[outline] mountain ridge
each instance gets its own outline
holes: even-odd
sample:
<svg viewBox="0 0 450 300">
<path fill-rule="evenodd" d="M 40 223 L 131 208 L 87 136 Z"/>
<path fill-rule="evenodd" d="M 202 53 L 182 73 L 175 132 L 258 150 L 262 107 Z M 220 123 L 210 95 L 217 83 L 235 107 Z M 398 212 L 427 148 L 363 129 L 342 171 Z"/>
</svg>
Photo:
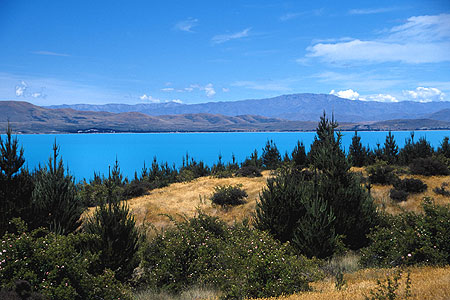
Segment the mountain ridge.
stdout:
<svg viewBox="0 0 450 300">
<path fill-rule="evenodd" d="M 249 114 L 284 119 L 294 121 L 317 121 L 324 111 L 334 114 L 335 118 L 341 122 L 351 122 L 382 121 L 396 119 L 417 119 L 429 118 L 432 114 L 445 109 L 450 109 L 450 101 L 424 103 L 409 101 L 405 101 L 390 103 L 372 101 L 350 100 L 327 94 L 319 94 L 306 93 L 302 94 L 295 94 L 283 95 L 271 98 L 230 101 L 211 102 L 196 104 L 183 104 L 172 102 L 165 103 L 133 104 L 114 104 L 94 105 L 84 104 L 48 106 L 46 108 L 70 108 L 93 111 L 105 111 L 117 113 L 135 111 L 153 116 L 195 113 L 201 113 L 220 114 L 226 116 L 233 116 Z"/>
</svg>

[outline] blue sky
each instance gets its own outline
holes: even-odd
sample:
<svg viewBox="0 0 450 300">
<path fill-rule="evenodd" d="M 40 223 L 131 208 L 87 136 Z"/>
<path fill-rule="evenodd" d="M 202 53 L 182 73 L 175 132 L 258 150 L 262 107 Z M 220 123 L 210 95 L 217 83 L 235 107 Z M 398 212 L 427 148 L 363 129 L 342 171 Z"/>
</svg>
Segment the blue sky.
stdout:
<svg viewBox="0 0 450 300">
<path fill-rule="evenodd" d="M 23 100 L 39 105 L 86 103 L 96 104 L 111 103 L 148 103 L 173 101 L 187 103 L 263 98 L 292 93 L 331 93 L 345 98 L 372 101 L 450 101 L 450 4 L 449 0 L 395 1 L 72 1 L 43 1 L 1 0 L 0 8 L 0 100 Z"/>
</svg>

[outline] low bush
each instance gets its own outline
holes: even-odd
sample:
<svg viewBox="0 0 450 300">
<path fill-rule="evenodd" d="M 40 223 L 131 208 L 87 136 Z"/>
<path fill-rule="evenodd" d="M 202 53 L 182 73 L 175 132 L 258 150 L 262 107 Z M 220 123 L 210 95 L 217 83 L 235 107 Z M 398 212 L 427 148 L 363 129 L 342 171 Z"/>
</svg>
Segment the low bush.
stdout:
<svg viewBox="0 0 450 300">
<path fill-rule="evenodd" d="M 232 185 L 226 185 L 224 186 L 217 186 L 214 188 L 214 192 L 211 198 L 212 203 L 223 206 L 234 206 L 243 204 L 246 202 L 245 199 L 249 195 L 242 189 L 242 185 L 230 186 Z"/>
<path fill-rule="evenodd" d="M 258 167 L 251 165 L 247 165 L 249 166 L 243 166 L 238 170 L 237 170 L 235 174 L 236 176 L 245 177 L 260 177 L 262 176 L 261 171 Z"/>
<path fill-rule="evenodd" d="M 443 182 L 440 187 L 437 187 L 432 190 L 437 194 L 444 195 L 442 196 L 450 197 L 450 190 L 448 190 L 448 188 L 449 184 L 447 182 Z"/>
<path fill-rule="evenodd" d="M 0 244 L 0 251 L 2 259 L 0 267 L 0 288 L 6 290 L 15 290 L 17 280 L 27 281 L 31 287 L 31 292 L 42 294 L 45 298 L 58 300 L 73 299 L 77 300 L 92 299 L 130 299 L 129 293 L 120 282 L 115 279 L 113 271 L 92 272 L 93 266 L 98 265 L 99 253 L 93 253 L 87 250 L 87 245 L 98 241 L 98 236 L 80 233 L 64 236 L 50 233 L 43 229 L 38 229 L 28 232 L 20 221 L 16 221 L 18 229 L 16 234 L 8 233 L 4 235 Z"/>
<path fill-rule="evenodd" d="M 179 222 L 175 222 L 175 227 L 159 233 L 155 238 L 141 249 L 142 265 L 144 271 L 142 281 L 149 288 L 176 293 L 193 286 L 212 286 L 220 289 L 224 298 L 231 299 L 241 299 L 247 297 L 267 297 L 307 290 L 309 282 L 320 277 L 316 262 L 299 256 L 293 255 L 288 244 L 281 244 L 275 240 L 268 234 L 251 228 L 245 223 L 229 227 L 217 218 L 200 213 L 197 217 Z"/>
<path fill-rule="evenodd" d="M 395 189 L 400 190 L 402 190 L 409 193 L 421 193 L 427 190 L 427 186 L 422 180 L 418 179 L 411 178 L 407 178 L 405 179 L 396 181 L 393 185 Z"/>
<path fill-rule="evenodd" d="M 362 250 L 361 265 L 368 267 L 389 267 L 401 265 L 423 264 L 440 265 L 444 265 L 450 263 L 450 206 L 440 206 L 433 204 L 431 200 L 427 198 L 423 203 L 424 214 L 406 213 L 395 216 L 385 216 L 384 224 L 379 226 L 368 235 L 371 242 L 370 246 Z"/>
<path fill-rule="evenodd" d="M 393 188 L 392 190 L 391 188 L 389 195 L 391 199 L 397 202 L 399 202 L 406 201 L 409 194 L 408 192 L 400 189 Z"/>
<path fill-rule="evenodd" d="M 380 162 L 376 164 L 367 168 L 367 169 L 369 176 L 369 180 L 371 184 L 375 184 L 388 185 L 392 184 L 398 180 L 398 179 L 397 175 L 395 175 L 393 167 L 388 165 L 385 163 Z"/>
<path fill-rule="evenodd" d="M 449 170 L 445 164 L 440 161 L 436 159 L 430 158 L 419 158 L 414 160 L 413 161 L 409 167 L 412 174 L 428 176 L 439 175 L 447 175 L 450 173 Z"/>
</svg>

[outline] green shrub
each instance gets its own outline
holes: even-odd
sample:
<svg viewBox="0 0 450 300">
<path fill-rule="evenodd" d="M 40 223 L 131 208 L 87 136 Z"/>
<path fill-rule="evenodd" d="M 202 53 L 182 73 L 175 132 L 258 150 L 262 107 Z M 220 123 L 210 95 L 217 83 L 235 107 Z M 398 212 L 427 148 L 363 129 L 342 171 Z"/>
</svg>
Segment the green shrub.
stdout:
<svg viewBox="0 0 450 300">
<path fill-rule="evenodd" d="M 115 190 L 114 180 L 110 177 L 107 183 L 108 193 L 105 199 L 101 199 L 101 203 L 94 212 L 87 220 L 83 227 L 83 231 L 87 233 L 98 235 L 100 238 L 98 242 L 90 244 L 90 249 L 95 252 L 100 252 L 100 262 L 98 267 L 100 270 L 107 269 L 114 271 L 115 276 L 118 280 L 125 281 L 131 278 L 133 271 L 138 266 L 138 258 L 137 253 L 140 240 L 140 234 L 135 225 L 134 217 L 130 214 L 128 206 L 125 202 L 121 202 Z"/>
<path fill-rule="evenodd" d="M 401 270 L 398 270 L 392 277 L 388 276 L 384 281 L 377 280 L 377 288 L 370 290 L 370 296 L 365 296 L 365 300 L 406 300 L 411 299 L 412 295 L 411 290 L 411 283 L 410 274 L 408 271 L 405 283 L 404 293 L 401 293 L 400 288 L 400 282 L 402 275 Z"/>
<path fill-rule="evenodd" d="M 247 165 L 249 166 L 243 166 L 238 170 L 237 170 L 235 174 L 236 176 L 245 177 L 251 177 L 249 178 L 256 177 L 260 177 L 262 176 L 261 171 L 258 167 L 251 165 Z"/>
<path fill-rule="evenodd" d="M 449 170 L 445 164 L 444 164 L 440 161 L 436 159 L 430 158 L 420 158 L 416 159 L 411 163 L 409 167 L 412 174 L 422 175 L 426 176 L 441 175 L 446 175 L 450 174 Z"/>
<path fill-rule="evenodd" d="M 267 297 L 307 290 L 309 282 L 319 277 L 316 263 L 305 258 L 292 255 L 288 245 L 282 245 L 266 233 L 252 229 L 247 224 L 237 224 L 233 227 L 229 227 L 217 218 L 200 213 L 197 217 L 179 222 L 175 222 L 175 227 L 159 233 L 155 238 L 143 247 L 141 252 L 144 271 L 143 281 L 151 288 L 173 292 L 178 292 L 193 286 L 212 286 L 220 289 L 224 298 L 235 299 L 241 299 L 245 297 Z"/>
<path fill-rule="evenodd" d="M 421 193 L 427 190 L 427 186 L 422 180 L 418 179 L 411 178 L 407 178 L 405 179 L 396 181 L 393 185 L 395 189 L 400 190 L 402 190 L 409 193 Z"/>
<path fill-rule="evenodd" d="M 449 184 L 447 182 L 443 182 L 440 187 L 437 187 L 432 190 L 437 194 L 444 195 L 442 196 L 450 197 L 450 191 L 448 189 Z"/>
<path fill-rule="evenodd" d="M 224 186 L 218 186 L 214 187 L 214 192 L 211 198 L 212 203 L 223 206 L 233 206 L 240 205 L 246 203 L 245 199 L 249 195 L 242 189 L 242 185 L 230 186 L 232 185 L 226 185 Z"/>
<path fill-rule="evenodd" d="M 397 202 L 399 202 L 406 201 L 409 194 L 407 191 L 400 189 L 393 188 L 392 190 L 391 188 L 389 195 L 391 199 Z"/>
<path fill-rule="evenodd" d="M 0 251 L 2 259 L 0 266 L 0 288 L 8 290 L 14 289 L 17 281 L 22 280 L 29 282 L 32 288 L 32 292 L 41 293 L 45 298 L 58 300 L 73 299 L 77 300 L 92 299 L 130 299 L 128 291 L 114 277 L 114 273 L 110 271 L 92 272 L 92 267 L 98 263 L 99 255 L 87 250 L 87 245 L 98 241 L 98 236 L 86 234 L 69 234 L 65 236 L 50 233 L 43 229 L 37 229 L 31 232 L 23 231 L 23 225 L 17 234 L 5 234 L 0 245 Z"/>
<path fill-rule="evenodd" d="M 362 250 L 362 255 L 361 262 L 363 266 L 387 267 L 400 265 L 423 264 L 446 264 L 450 263 L 450 207 L 435 205 L 428 199 L 423 202 L 424 214 L 404 213 L 397 216 L 386 216 L 384 224 L 378 227 L 369 234 L 369 238 L 371 242 L 370 246 Z"/>
<path fill-rule="evenodd" d="M 378 163 L 374 165 L 367 168 L 367 171 L 369 175 L 369 180 L 371 184 L 391 185 L 392 184 L 398 180 L 398 178 L 395 174 L 394 172 L 394 168 L 388 165 L 384 162 L 378 162 Z"/>
</svg>

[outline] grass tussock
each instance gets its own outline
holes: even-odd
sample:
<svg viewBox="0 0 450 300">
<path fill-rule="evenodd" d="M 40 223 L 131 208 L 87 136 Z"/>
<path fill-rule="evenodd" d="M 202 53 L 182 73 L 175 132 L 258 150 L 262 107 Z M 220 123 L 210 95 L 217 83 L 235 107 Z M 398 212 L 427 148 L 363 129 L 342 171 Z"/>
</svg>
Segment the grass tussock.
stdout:
<svg viewBox="0 0 450 300">
<path fill-rule="evenodd" d="M 220 292 L 216 290 L 210 288 L 202 287 L 194 287 L 185 291 L 184 291 L 178 295 L 174 295 L 166 292 L 155 292 L 151 290 L 147 290 L 138 292 L 134 294 L 134 300 L 190 300 L 194 299 L 203 300 L 217 300 L 220 296 Z"/>
<path fill-rule="evenodd" d="M 299 294 L 274 298 L 266 298 L 273 300 L 327 300 L 331 299 L 350 300 L 364 300 L 365 296 L 369 296 L 371 290 L 375 289 L 377 285 L 377 280 L 383 281 L 387 276 L 391 276 L 397 271 L 394 269 L 364 269 L 353 273 L 345 274 L 344 277 L 346 284 L 344 288 L 340 290 L 336 289 L 334 277 L 330 277 L 322 281 L 316 282 L 311 284 L 313 291 Z M 411 289 L 412 295 L 411 300 L 445 300 L 450 299 L 450 267 L 415 267 L 408 269 L 411 273 Z M 401 280 L 399 291 L 405 290 L 405 281 Z"/>
<path fill-rule="evenodd" d="M 136 224 L 152 223 L 158 230 L 171 224 L 170 220 L 165 216 L 167 214 L 172 216 L 183 215 L 189 217 L 193 217 L 199 209 L 211 216 L 217 216 L 226 222 L 230 224 L 237 220 L 241 220 L 251 217 L 255 209 L 257 199 L 259 199 L 259 193 L 266 184 L 267 179 L 270 175 L 270 171 L 264 171 L 262 177 L 249 178 L 245 177 L 222 178 L 206 177 L 202 177 L 189 182 L 171 184 L 170 186 L 153 190 L 147 195 L 132 199 L 128 201 L 130 208 L 136 219 Z M 245 204 L 238 207 L 224 209 L 220 206 L 212 205 L 210 198 L 214 191 L 215 187 L 227 185 L 237 185 L 242 184 L 242 188 L 248 195 Z"/>
</svg>

